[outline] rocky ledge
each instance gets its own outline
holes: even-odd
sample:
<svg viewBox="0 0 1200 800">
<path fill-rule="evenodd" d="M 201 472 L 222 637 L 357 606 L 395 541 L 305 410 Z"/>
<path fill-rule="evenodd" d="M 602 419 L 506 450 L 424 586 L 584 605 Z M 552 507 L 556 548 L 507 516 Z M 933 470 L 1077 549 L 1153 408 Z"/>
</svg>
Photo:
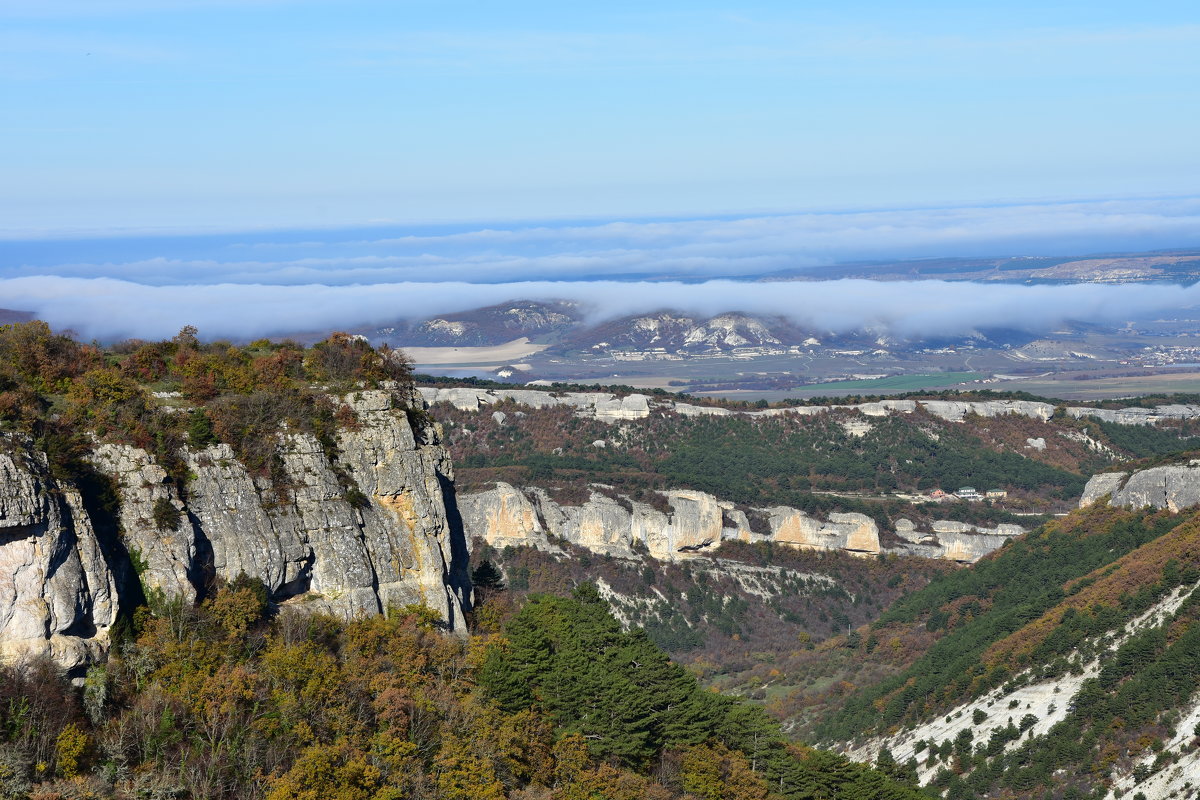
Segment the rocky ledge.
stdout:
<svg viewBox="0 0 1200 800">
<path fill-rule="evenodd" d="M 929 531 L 918 531 L 912 521 L 898 520 L 895 532 L 903 543 L 890 547 L 883 547 L 876 521 L 859 513 L 833 513 L 825 521 L 788 506 L 743 510 L 698 490 L 661 492 L 664 502 L 657 507 L 608 490 L 592 490 L 587 501 L 579 505 L 561 504 L 540 488 L 519 489 L 502 482 L 490 490 L 458 496 L 467 538 L 479 537 L 495 547 L 524 545 L 554 551 L 557 538 L 602 554 L 632 558 L 644 553 L 660 560 L 677 560 L 710 553 L 724 540 L 769 541 L 802 549 L 841 551 L 863 556 L 896 553 L 972 563 L 1025 530 L 1016 525 L 1001 525 L 992 530 L 950 521 L 935 522 Z"/>
<path fill-rule="evenodd" d="M 1110 505 L 1131 508 L 1145 508 L 1166 509 L 1174 512 L 1200 505 L 1200 459 L 1194 459 L 1185 464 L 1159 466 L 1133 472 L 1114 472 L 1097 474 L 1088 481 L 1079 504 L 1081 508 L 1089 506 L 1108 496 Z"/>
<path fill-rule="evenodd" d="M 0 661 L 11 661 L 27 656 L 49 656 L 69 670 L 101 657 L 107 650 L 109 631 L 118 619 L 117 584 L 106 553 L 94 531 L 78 490 L 58 485 L 51 477 L 45 456 L 34 450 L 28 440 L 15 437 L 5 440 L 5 452 L 0 453 Z"/>
<path fill-rule="evenodd" d="M 857 412 L 868 417 L 880 417 L 895 414 L 910 414 L 920 409 L 933 416 L 952 422 L 962 422 L 970 415 L 989 418 L 1013 415 L 1048 421 L 1058 408 L 1050 403 L 1009 399 L 980 401 L 915 400 L 899 399 L 840 405 L 816 405 L 754 410 L 734 410 L 716 406 L 703 406 L 676 401 L 671 398 L 634 393 L 622 397 L 606 392 L 556 392 L 525 388 L 499 389 L 420 387 L 419 392 L 428 404 L 446 402 L 460 410 L 477 411 L 486 406 L 506 401 L 533 408 L 572 407 L 579 415 L 611 423 L 648 417 L 653 411 L 671 412 L 686 416 L 732 416 L 816 415 L 836 410 Z M 1162 421 L 1200 418 L 1200 405 L 1170 404 L 1152 408 L 1099 409 L 1088 407 L 1065 407 L 1063 412 L 1074 418 L 1092 417 L 1104 421 L 1130 425 L 1155 425 Z"/>
</svg>

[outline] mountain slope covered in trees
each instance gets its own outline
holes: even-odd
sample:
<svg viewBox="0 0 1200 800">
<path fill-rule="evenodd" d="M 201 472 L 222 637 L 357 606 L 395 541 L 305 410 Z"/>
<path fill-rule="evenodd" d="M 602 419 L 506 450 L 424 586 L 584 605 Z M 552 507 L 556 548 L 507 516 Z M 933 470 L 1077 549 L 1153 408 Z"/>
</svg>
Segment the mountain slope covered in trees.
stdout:
<svg viewBox="0 0 1200 800">
<path fill-rule="evenodd" d="M 930 585 L 897 602 L 872 625 L 869 636 L 878 641 L 899 641 L 935 633 L 938 641 L 895 674 L 852 695 L 814 731 L 815 738 L 863 755 L 874 754 L 884 766 L 903 761 L 954 800 L 997 796 L 1099 798 L 1158 780 L 1178 788 L 1196 768 L 1193 730 L 1200 716 L 1200 513 L 1118 509 L 1099 504 L 1032 533 L 969 568 L 934 579 Z"/>
<path fill-rule="evenodd" d="M 436 617 L 420 606 L 347 622 L 289 608 L 277 613 L 268 606 L 262 585 L 246 579 L 223 587 L 199 606 L 164 600 L 140 611 L 113 659 L 89 670 L 82 690 L 73 689 L 47 662 L 0 668 L 0 797 L 159 797 L 376 800 L 425 797 L 438 800 L 636 798 L 759 800 L 818 797 L 916 799 L 916 790 L 838 755 L 788 744 L 773 721 L 756 708 L 704 691 L 640 632 L 623 632 L 589 584 L 575 598 L 535 596 L 502 630 L 464 640 L 436 631 Z"/>
<path fill-rule="evenodd" d="M 1045 421 L 1021 416 L 971 417 L 956 423 L 921 411 L 872 418 L 844 409 L 822 414 L 762 416 L 687 416 L 654 409 L 647 418 L 615 423 L 586 418 L 565 407 L 534 408 L 502 401 L 473 412 L 438 402 L 429 410 L 445 427 L 445 442 L 455 461 L 460 490 L 468 492 L 496 481 L 559 491 L 566 498 L 586 499 L 587 483 L 605 483 L 642 501 L 656 490 L 692 488 L 747 507 L 785 505 L 822 516 L 834 510 L 867 513 L 888 529 L 887 519 L 936 515 L 978 524 L 1014 522 L 1028 526 L 1030 519 L 1010 516 L 1006 512 L 1062 512 L 1072 507 L 1089 475 L 1123 461 L 1200 447 L 1200 420 L 1166 420 L 1157 426 L 1127 425 L 1056 415 Z M 963 486 L 1007 491 L 1001 505 L 946 503 L 933 508 L 898 497 L 940 488 L 950 493 Z"/>
</svg>

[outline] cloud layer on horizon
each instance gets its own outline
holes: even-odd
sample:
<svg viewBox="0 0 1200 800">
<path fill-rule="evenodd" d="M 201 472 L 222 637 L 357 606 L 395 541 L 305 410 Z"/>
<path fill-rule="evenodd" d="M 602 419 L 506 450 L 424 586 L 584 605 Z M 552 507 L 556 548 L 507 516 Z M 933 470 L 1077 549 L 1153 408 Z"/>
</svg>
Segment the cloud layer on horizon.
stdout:
<svg viewBox="0 0 1200 800">
<path fill-rule="evenodd" d="M 1068 319 L 1111 323 L 1200 304 L 1200 289 L 1169 286 L 1027 286 L 853 281 L 755 282 L 745 279 L 777 272 L 803 274 L 806 268 L 857 259 L 889 260 L 944 256 L 1059 255 L 1200 245 L 1200 197 L 988 207 L 747 216 L 732 218 L 476 227 L 342 229 L 0 242 L 0 306 L 34 312 L 57 327 L 73 329 L 85 338 L 164 337 L 191 323 L 209 337 L 251 337 L 389 324 L 519 299 L 568 299 L 582 302 L 594 320 L 669 308 L 700 315 L 736 311 L 783 316 L 813 330 L 887 329 L 899 334 L 963 334 L 974 328 L 1001 326 L 1044 332 Z"/>
<path fill-rule="evenodd" d="M 153 285 L 234 283 L 290 285 L 339 285 L 458 280 L 477 284 L 530 280 L 659 279 L 698 280 L 762 275 L 854 260 L 1019 255 L 1062 255 L 1200 245 L 1200 197 L 961 208 L 770 215 L 667 221 L 618 221 L 568 225 L 506 226 L 423 230 L 375 229 L 312 230 L 270 233 L 0 242 L 0 278 L 40 275 L 87 278 L 111 278 Z"/>
<path fill-rule="evenodd" d="M 234 284 L 151 286 L 107 278 L 88 279 L 48 276 L 0 280 L 0 294 L 8 306 L 32 311 L 58 329 L 72 329 L 85 339 L 164 338 L 188 324 L 197 326 L 205 338 L 246 338 L 389 324 L 401 319 L 419 319 L 517 299 L 581 301 L 592 322 L 667 308 L 707 317 L 729 311 L 781 316 L 814 331 L 844 331 L 868 327 L 901 336 L 963 334 L 979 328 L 1004 327 L 1045 333 L 1068 319 L 1111 323 L 1200 306 L 1200 285 L 1185 288 L 1171 285 L 1026 285 L 927 281 L 889 283 L 860 280 L 801 282 L 746 282 L 715 280 L 698 283 L 591 281 L 585 282 L 537 281 L 485 284 L 454 282 L 395 283 L 351 286 Z"/>
</svg>

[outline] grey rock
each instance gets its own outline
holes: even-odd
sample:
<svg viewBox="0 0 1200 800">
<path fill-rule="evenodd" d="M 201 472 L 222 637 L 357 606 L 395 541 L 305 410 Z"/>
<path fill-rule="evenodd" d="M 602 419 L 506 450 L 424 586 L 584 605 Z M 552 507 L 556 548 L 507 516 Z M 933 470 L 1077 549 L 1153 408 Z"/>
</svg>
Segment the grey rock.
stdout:
<svg viewBox="0 0 1200 800">
<path fill-rule="evenodd" d="M 624 498 L 620 501 L 593 490 L 587 502 L 577 506 L 558 504 L 542 489 L 529 489 L 524 493 L 505 483 L 500 483 L 491 490 L 464 496 L 459 500 L 467 536 L 479 536 L 493 546 L 526 545 L 542 549 L 555 549 L 548 537 L 553 536 L 602 554 L 631 558 L 639 556 L 639 549 L 663 560 L 685 558 L 719 544 L 729 531 L 724 527 L 725 509 L 714 498 L 702 492 L 680 491 L 664 493 L 671 513 L 664 513 L 650 505 Z"/>
<path fill-rule="evenodd" d="M 559 393 L 529 389 L 488 389 L 423 387 L 418 392 L 427 403 L 448 402 L 460 410 L 477 411 L 483 406 L 505 401 L 535 408 L 563 406 L 574 408 L 580 415 L 611 423 L 648 417 L 655 410 L 672 411 L 684 416 L 775 416 L 787 414 L 810 416 L 838 409 L 854 410 L 872 418 L 901 413 L 907 414 L 921 409 L 933 416 L 952 422 L 961 422 L 969 415 L 994 417 L 1012 414 L 1047 421 L 1056 411 L 1054 404 L 1019 400 L 969 401 L 913 400 L 900 399 L 876 401 L 853 405 L 803 406 L 744 411 L 702 406 L 633 393 L 621 399 L 610 393 Z M 1065 413 L 1076 418 L 1089 417 L 1122 424 L 1153 425 L 1164 419 L 1200 419 L 1200 405 L 1171 404 L 1150 409 L 1130 408 L 1115 410 L 1068 406 Z"/>
<path fill-rule="evenodd" d="M 556 550 L 548 540 L 534 504 L 522 493 L 507 483 L 500 482 L 490 491 L 460 495 L 458 505 L 469 540 L 477 535 L 498 549 L 508 546 L 530 546 L 544 550 Z"/>
<path fill-rule="evenodd" d="M 1189 420 L 1200 417 L 1200 405 L 1169 404 L 1158 406 L 1152 409 L 1133 407 L 1121 409 L 1099 409 L 1084 407 L 1069 407 L 1065 409 L 1068 415 L 1076 418 L 1089 417 L 1119 424 L 1140 425 L 1153 425 L 1162 420 L 1169 419 Z"/>
<path fill-rule="evenodd" d="M 1029 401 L 1004 400 L 977 402 L 921 400 L 918 404 L 930 414 L 949 421 L 961 422 L 968 413 L 984 417 L 994 417 L 1012 414 L 1048 421 L 1056 410 L 1053 404 Z"/>
<path fill-rule="evenodd" d="M 0 660 L 47 653 L 68 670 L 103 657 L 119 606 L 118 585 L 137 566 L 143 589 L 193 601 L 210 589 L 213 578 L 231 580 L 242 574 L 262 580 L 277 601 L 351 617 L 422 602 L 438 612 L 453 631 L 465 632 L 463 612 L 471 604 L 467 554 L 452 484 L 453 472 L 436 424 L 414 430 L 407 411 L 394 408 L 390 392 L 364 390 L 339 399 L 353 410 L 358 424 L 342 430 L 329 450 L 311 435 L 280 431 L 281 485 L 247 471 L 227 444 L 182 452 L 189 474 L 186 499 L 179 496 L 161 466 L 144 449 L 103 443 L 94 447 L 93 465 L 114 480 L 119 497 L 112 533 L 99 538 L 77 491 L 52 480 L 44 456 L 11 437 L 0 455 Z M 165 502 L 179 515 L 160 513 Z"/>
<path fill-rule="evenodd" d="M 639 394 L 632 394 L 620 399 L 597 400 L 594 405 L 594 416 L 599 420 L 612 422 L 617 421 L 647 418 L 650 414 L 649 397 Z"/>
<path fill-rule="evenodd" d="M 1128 472 L 1112 472 L 1108 473 L 1102 473 L 1092 476 L 1086 484 L 1079 503 L 1079 508 L 1084 508 L 1093 504 L 1103 496 L 1115 494 L 1128 476 Z"/>
<path fill-rule="evenodd" d="M 772 540 L 778 543 L 786 544 L 802 549 L 829 550 L 842 550 L 865 555 L 877 554 L 881 551 L 878 527 L 872 519 L 862 514 L 831 514 L 826 522 L 798 510 L 786 507 L 775 507 L 767 510 Z"/>
<path fill-rule="evenodd" d="M 8 452 L 0 453 L 0 661 L 9 662 L 31 657 L 48 656 L 66 670 L 75 670 L 106 655 L 109 644 L 109 632 L 118 615 L 117 582 L 77 492 L 71 487 L 58 485 L 50 475 L 44 455 L 33 450 L 27 442 L 10 436 L 3 443 Z"/>
<path fill-rule="evenodd" d="M 1065 413 L 1075 418 L 1091 417 L 1106 422 L 1131 425 L 1144 425 L 1157 423 L 1158 416 L 1152 410 L 1141 408 L 1129 408 L 1117 410 L 1105 409 L 1096 409 L 1084 407 L 1068 407 Z"/>
<path fill-rule="evenodd" d="M 892 549 L 882 548 L 877 524 L 866 515 L 833 513 L 824 521 L 787 506 L 761 510 L 769 528 L 768 534 L 753 531 L 746 513 L 701 491 L 663 491 L 669 513 L 621 495 L 619 500 L 593 490 L 587 502 L 577 506 L 558 504 L 541 488 L 521 490 L 501 482 L 492 489 L 462 496 L 459 502 L 468 538 L 478 537 L 497 547 L 524 545 L 557 552 L 551 537 L 557 537 L 600 554 L 633 559 L 644 553 L 661 560 L 679 560 L 710 552 L 724 540 L 771 541 L 803 549 L 836 550 L 867 556 L 890 551 L 971 563 L 1026 531 L 1018 525 L 1002 525 L 989 529 L 953 521 L 934 522 L 931 531 L 918 531 L 912 520 L 896 520 L 896 533 L 905 543 Z"/>
<path fill-rule="evenodd" d="M 729 416 L 737 412 L 727 409 L 718 407 L 698 406 L 693 404 L 683 403 L 673 403 L 673 410 L 680 415 L 689 417 L 706 416 Z"/>
<path fill-rule="evenodd" d="M 961 522 L 944 520 L 932 522 L 928 532 L 918 530 L 912 520 L 900 519 L 895 522 L 895 533 L 906 542 L 900 546 L 899 551 L 923 557 L 951 560 L 961 563 L 973 563 L 985 555 L 1003 546 L 1005 542 L 1026 532 L 1021 526 L 1010 524 L 1000 524 L 994 530 Z"/>
<path fill-rule="evenodd" d="M 1089 504 L 1104 494 L 1112 493 L 1110 504 L 1130 508 L 1145 508 L 1166 509 L 1174 512 L 1200 505 L 1200 467 L 1189 465 L 1155 467 L 1135 472 L 1127 477 L 1122 485 L 1112 478 L 1097 482 L 1098 475 L 1090 480 L 1085 490 L 1081 505 Z"/>
<path fill-rule="evenodd" d="M 849 435 L 858 438 L 862 437 L 874 429 L 871 424 L 863 420 L 849 419 L 851 420 L 844 420 L 839 422 L 840 427 Z"/>
<path fill-rule="evenodd" d="M 126 445 L 104 443 L 96 446 L 91 461 L 100 471 L 115 480 L 120 499 L 118 518 L 124 543 L 133 561 L 146 566 L 139 577 L 145 590 L 158 589 L 168 596 L 180 595 L 189 603 L 196 599 L 192 570 L 196 565 L 196 542 L 195 531 L 164 469 L 156 463 L 147 451 Z M 160 502 L 169 503 L 179 514 L 179 522 L 170 529 L 160 530 L 155 522 L 154 507 Z"/>
</svg>

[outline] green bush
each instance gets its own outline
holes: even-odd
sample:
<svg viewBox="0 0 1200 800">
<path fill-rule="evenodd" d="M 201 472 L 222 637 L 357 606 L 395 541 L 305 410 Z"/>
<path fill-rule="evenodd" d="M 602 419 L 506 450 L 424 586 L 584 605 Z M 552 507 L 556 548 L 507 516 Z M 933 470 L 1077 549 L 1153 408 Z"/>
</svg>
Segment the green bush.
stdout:
<svg viewBox="0 0 1200 800">
<path fill-rule="evenodd" d="M 182 515 L 178 508 L 167 497 L 160 497 L 154 504 L 152 512 L 153 520 L 157 529 L 164 532 L 177 529 L 182 519 Z"/>
</svg>

